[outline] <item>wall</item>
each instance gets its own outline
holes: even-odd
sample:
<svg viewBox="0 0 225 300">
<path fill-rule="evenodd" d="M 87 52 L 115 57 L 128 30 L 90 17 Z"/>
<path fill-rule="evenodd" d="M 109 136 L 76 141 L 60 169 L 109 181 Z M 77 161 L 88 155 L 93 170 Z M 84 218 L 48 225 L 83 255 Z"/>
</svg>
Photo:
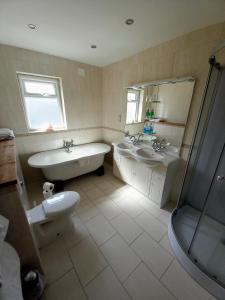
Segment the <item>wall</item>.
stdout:
<svg viewBox="0 0 225 300">
<path fill-rule="evenodd" d="M 76 143 L 85 143 L 103 139 L 108 143 L 122 138 L 125 124 L 126 98 L 126 91 L 125 87 L 140 82 L 175 77 L 193 76 L 196 81 L 188 122 L 183 141 L 184 145 L 182 153 L 182 157 L 186 159 L 201 101 L 209 66 L 207 62 L 212 48 L 225 38 L 225 22 L 199 30 L 152 48 L 148 49 L 128 58 L 108 66 L 100 68 L 61 58 L 15 47 L 0 45 L 0 127 L 9 127 L 15 130 L 17 137 L 17 147 L 21 160 L 24 173 L 26 179 L 32 181 L 41 177 L 40 172 L 33 170 L 27 166 L 27 159 L 32 153 L 62 146 L 62 139 L 73 137 Z M 45 134 L 27 134 L 16 74 L 16 71 L 28 72 L 62 77 L 66 113 L 68 124 L 68 131 Z M 86 77 L 79 76 L 78 68 L 84 68 Z"/>
<path fill-rule="evenodd" d="M 29 168 L 27 164 L 27 158 L 35 152 L 61 147 L 63 138 L 73 138 L 76 144 L 102 140 L 102 72 L 101 68 L 96 67 L 65 59 L 32 51 L 4 45 L 0 45 L 0 127 L 8 127 L 13 129 L 17 136 L 16 143 L 25 177 L 27 180 L 32 181 L 41 177 L 40 171 Z M 16 71 L 47 75 L 52 76 L 57 76 L 62 78 L 63 91 L 67 120 L 68 130 L 55 133 L 29 134 L 27 132 L 20 94 Z M 85 76 L 80 76 L 79 69 L 85 70 Z"/>
<path fill-rule="evenodd" d="M 115 139 L 115 134 L 112 135 L 112 131 L 116 130 L 123 131 L 125 124 L 126 98 L 126 87 L 137 83 L 177 77 L 193 76 L 196 80 L 191 106 L 184 138 L 183 142 L 186 147 L 190 145 L 204 89 L 209 67 L 208 62 L 211 50 L 225 38 L 225 22 L 199 30 L 190 33 L 152 48 L 150 48 L 135 55 L 110 65 L 103 68 L 103 118 L 104 134 L 110 141 L 110 136 Z M 121 123 L 119 116 L 122 113 Z"/>
<path fill-rule="evenodd" d="M 183 145 L 181 153 L 182 161 L 176 180 L 176 189 L 173 193 L 176 200 L 178 194 L 185 163 L 189 150 L 202 98 L 209 68 L 208 60 L 212 49 L 225 39 L 225 23 L 221 23 L 199 30 L 195 31 L 155 47 L 150 48 L 135 55 L 110 65 L 103 68 L 103 134 L 108 142 L 120 139 L 125 126 L 126 96 L 126 87 L 137 83 L 176 77 L 180 77 L 193 76 L 196 80 L 193 96 L 183 140 Z M 172 136 L 174 127 L 168 128 Z M 122 113 L 121 123 L 119 116 Z"/>
</svg>

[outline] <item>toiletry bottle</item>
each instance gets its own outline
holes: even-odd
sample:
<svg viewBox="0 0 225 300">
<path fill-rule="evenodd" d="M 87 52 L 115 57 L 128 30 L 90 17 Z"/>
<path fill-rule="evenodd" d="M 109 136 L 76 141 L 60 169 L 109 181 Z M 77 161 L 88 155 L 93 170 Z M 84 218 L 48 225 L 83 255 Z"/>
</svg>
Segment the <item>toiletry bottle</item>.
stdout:
<svg viewBox="0 0 225 300">
<path fill-rule="evenodd" d="M 154 119 L 154 110 L 152 109 L 149 113 L 149 120 Z"/>
</svg>

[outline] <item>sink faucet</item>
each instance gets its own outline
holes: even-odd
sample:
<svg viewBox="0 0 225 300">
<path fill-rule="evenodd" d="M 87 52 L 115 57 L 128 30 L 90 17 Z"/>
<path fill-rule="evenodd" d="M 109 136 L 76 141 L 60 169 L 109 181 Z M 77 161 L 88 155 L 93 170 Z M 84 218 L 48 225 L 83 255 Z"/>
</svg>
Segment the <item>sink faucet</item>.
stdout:
<svg viewBox="0 0 225 300">
<path fill-rule="evenodd" d="M 139 131 L 137 139 L 137 144 L 139 144 L 141 136 L 142 137 L 144 137 L 144 135 L 141 131 L 140 133 Z M 142 140 L 143 142 L 143 139 Z"/>
<path fill-rule="evenodd" d="M 166 140 L 164 138 L 162 139 L 158 138 L 152 142 L 152 147 L 155 152 L 157 152 L 161 151 L 161 150 L 166 148 L 167 144 Z"/>
<path fill-rule="evenodd" d="M 73 145 L 74 147 L 73 140 L 72 138 L 71 141 L 69 141 L 63 140 L 63 148 L 65 148 L 65 151 L 69 153 L 69 152 L 73 151 L 70 149 Z"/>
<path fill-rule="evenodd" d="M 135 145 L 139 144 L 140 140 L 140 138 L 144 136 L 144 134 L 140 132 L 139 132 L 137 137 L 134 136 L 136 135 L 129 135 L 129 133 L 124 136 L 128 136 L 130 140 L 133 144 L 134 145 Z"/>
</svg>

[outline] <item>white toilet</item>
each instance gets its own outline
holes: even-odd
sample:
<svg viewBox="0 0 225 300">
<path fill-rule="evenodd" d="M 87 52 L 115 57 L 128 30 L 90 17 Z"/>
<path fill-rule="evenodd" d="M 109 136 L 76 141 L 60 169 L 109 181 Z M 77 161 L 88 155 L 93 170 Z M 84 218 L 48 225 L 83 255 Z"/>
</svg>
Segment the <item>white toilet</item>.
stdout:
<svg viewBox="0 0 225 300">
<path fill-rule="evenodd" d="M 34 232 L 37 239 L 38 246 L 42 247 L 48 244 L 54 240 L 58 237 L 64 235 L 62 234 L 72 226 L 71 213 L 74 209 L 80 202 L 80 196 L 77 192 L 71 191 L 64 191 L 56 194 L 42 201 L 42 203 L 31 209 L 26 211 L 28 221 L 30 225 L 33 225 Z"/>
</svg>

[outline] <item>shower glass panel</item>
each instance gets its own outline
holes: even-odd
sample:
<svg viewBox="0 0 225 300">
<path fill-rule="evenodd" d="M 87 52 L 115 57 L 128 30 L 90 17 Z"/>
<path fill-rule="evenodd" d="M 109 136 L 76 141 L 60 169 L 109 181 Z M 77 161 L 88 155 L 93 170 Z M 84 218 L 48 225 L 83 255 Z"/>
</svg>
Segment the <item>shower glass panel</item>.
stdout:
<svg viewBox="0 0 225 300">
<path fill-rule="evenodd" d="M 217 87 L 220 80 L 220 71 L 216 68 L 212 66 L 210 70 L 207 87 L 205 92 L 204 103 L 202 107 L 201 115 L 191 151 L 191 153 L 185 176 L 185 180 L 179 202 L 178 207 L 174 221 L 174 229 L 184 250 L 188 251 L 190 246 L 202 213 L 206 196 L 205 186 L 207 183 L 202 181 L 202 175 L 207 169 L 207 165 L 204 169 L 205 156 L 202 160 L 202 164 L 199 160 L 202 152 L 203 145 L 207 150 L 207 154 L 209 157 L 214 150 L 212 145 L 204 145 L 205 137 L 207 133 L 207 125 L 209 121 L 212 109 L 216 96 Z"/>
<path fill-rule="evenodd" d="M 195 235 L 193 241 L 192 245 L 190 249 L 190 254 L 199 265 L 212 277 L 218 281 L 225 286 L 225 150 L 223 150 L 219 164 L 209 193 L 203 214 Z"/>
<path fill-rule="evenodd" d="M 210 117 L 208 121 L 207 128 L 202 146 L 201 152 L 199 154 L 198 161 L 196 165 L 197 170 L 204 171 L 202 174 L 202 184 L 209 184 L 200 190 L 204 197 L 204 201 L 197 206 L 202 210 L 200 218 L 189 249 L 189 253 L 192 259 L 198 263 L 200 267 L 206 271 L 209 275 L 221 283 L 225 285 L 225 129 L 225 70 L 221 70 L 221 76 L 220 81 L 212 110 L 210 112 Z M 201 188 L 201 183 L 195 184 L 195 191 L 198 197 L 199 197 L 198 189 Z M 191 202 L 192 206 L 195 204 L 193 200 L 198 200 L 194 198 Z"/>
</svg>

